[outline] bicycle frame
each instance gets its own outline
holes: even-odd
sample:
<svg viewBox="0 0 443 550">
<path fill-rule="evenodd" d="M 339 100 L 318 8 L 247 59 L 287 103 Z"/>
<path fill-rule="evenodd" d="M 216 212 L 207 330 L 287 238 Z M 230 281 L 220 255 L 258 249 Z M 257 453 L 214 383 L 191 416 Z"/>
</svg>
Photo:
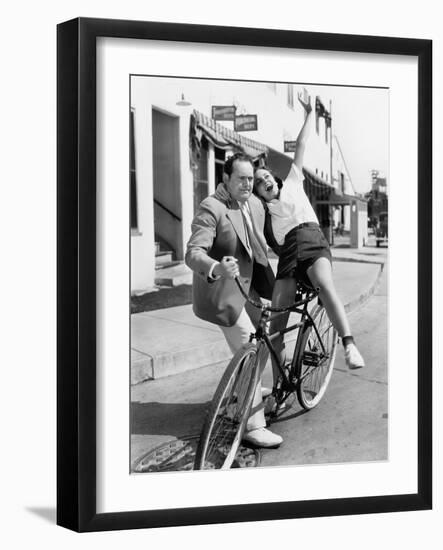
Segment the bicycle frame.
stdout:
<svg viewBox="0 0 443 550">
<path fill-rule="evenodd" d="M 236 278 L 236 283 L 242 294 L 250 304 L 262 310 L 258 326 L 255 333 L 251 333 L 249 341 L 251 342 L 255 339 L 258 344 L 264 341 L 277 367 L 282 378 L 282 388 L 290 392 L 294 391 L 299 380 L 292 384 L 288 377 L 284 369 L 285 365 L 280 363 L 280 359 L 277 354 L 272 344 L 274 339 L 296 329 L 300 329 L 308 324 L 312 326 L 321 345 L 322 351 L 326 355 L 326 350 L 323 341 L 316 325 L 308 309 L 308 304 L 318 297 L 319 289 L 312 289 L 306 288 L 302 291 L 296 293 L 296 298 L 302 296 L 305 292 L 307 297 L 298 299 L 291 305 L 284 307 L 278 307 L 268 306 L 253 300 L 246 294 L 238 278 Z M 271 321 L 287 312 L 293 312 L 301 315 L 301 320 L 270 335 L 268 327 Z"/>
<path fill-rule="evenodd" d="M 298 301 L 287 310 L 270 315 L 269 309 L 263 305 L 259 324 L 255 333 L 251 334 L 250 341 L 255 339 L 257 343 L 261 341 L 265 343 L 274 362 L 277 367 L 282 378 L 282 385 L 285 390 L 292 391 L 295 389 L 295 384 L 290 382 L 282 364 L 272 343 L 276 338 L 292 331 L 303 327 L 308 323 L 312 325 L 318 334 L 317 328 L 308 310 L 308 305 L 316 297 L 316 293 Z M 298 322 L 292 324 L 270 335 L 269 332 L 269 325 L 272 321 L 287 312 L 288 311 L 300 314 L 301 318 Z"/>
</svg>

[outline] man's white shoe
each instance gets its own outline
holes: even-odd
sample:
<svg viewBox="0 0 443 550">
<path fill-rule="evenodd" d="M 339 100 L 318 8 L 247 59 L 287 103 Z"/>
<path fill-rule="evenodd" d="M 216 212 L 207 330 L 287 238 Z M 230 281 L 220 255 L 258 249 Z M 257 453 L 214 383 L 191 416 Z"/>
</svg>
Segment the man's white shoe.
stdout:
<svg viewBox="0 0 443 550">
<path fill-rule="evenodd" d="M 283 439 L 282 437 L 278 435 L 263 427 L 256 429 L 252 430 L 245 433 L 243 437 L 243 441 L 252 444 L 257 447 L 270 448 L 278 447 L 282 443 Z"/>
<path fill-rule="evenodd" d="M 362 357 L 355 344 L 349 343 L 345 348 L 345 357 L 346 363 L 349 369 L 358 369 L 364 367 L 365 365 L 364 361 Z"/>
</svg>

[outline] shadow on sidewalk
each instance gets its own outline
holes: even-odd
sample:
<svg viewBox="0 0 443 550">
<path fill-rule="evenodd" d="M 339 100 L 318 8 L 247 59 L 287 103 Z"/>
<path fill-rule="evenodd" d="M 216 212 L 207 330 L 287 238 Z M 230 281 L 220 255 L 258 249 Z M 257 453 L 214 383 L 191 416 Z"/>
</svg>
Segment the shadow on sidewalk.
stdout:
<svg viewBox="0 0 443 550">
<path fill-rule="evenodd" d="M 164 435 L 180 437 L 192 434 L 199 433 L 202 427 L 210 402 L 200 403 L 165 403 L 153 402 L 147 403 L 133 402 L 131 405 L 131 435 Z"/>
</svg>

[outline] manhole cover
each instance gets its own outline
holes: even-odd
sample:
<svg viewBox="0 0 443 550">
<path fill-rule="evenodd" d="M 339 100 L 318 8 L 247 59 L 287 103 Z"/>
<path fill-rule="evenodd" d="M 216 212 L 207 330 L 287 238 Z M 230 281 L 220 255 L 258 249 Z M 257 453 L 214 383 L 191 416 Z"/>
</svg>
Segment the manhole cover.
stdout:
<svg viewBox="0 0 443 550">
<path fill-rule="evenodd" d="M 189 436 L 164 443 L 137 460 L 132 469 L 136 473 L 192 470 L 194 465 L 195 454 L 198 442 L 199 436 Z M 241 445 L 236 455 L 232 468 L 257 467 L 260 462 L 260 452 L 256 449 L 254 449 Z"/>
</svg>

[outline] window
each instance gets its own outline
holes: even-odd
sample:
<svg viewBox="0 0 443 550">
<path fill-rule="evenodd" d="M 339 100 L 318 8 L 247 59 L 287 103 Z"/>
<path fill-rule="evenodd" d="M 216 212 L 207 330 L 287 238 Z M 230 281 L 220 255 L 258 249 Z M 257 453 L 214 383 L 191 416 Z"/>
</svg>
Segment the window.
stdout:
<svg viewBox="0 0 443 550">
<path fill-rule="evenodd" d="M 201 141 L 200 155 L 198 161 L 196 169 L 193 171 L 194 181 L 194 214 L 196 213 L 202 200 L 208 196 L 208 141 L 204 136 Z"/>
<path fill-rule="evenodd" d="M 137 230 L 138 228 L 137 196 L 136 173 L 135 155 L 134 114 L 134 109 L 131 109 L 130 114 L 130 216 L 131 230 Z"/>
<path fill-rule="evenodd" d="M 288 84 L 287 87 L 287 102 L 288 106 L 292 109 L 294 108 L 294 88 L 292 84 Z"/>
<path fill-rule="evenodd" d="M 223 181 L 223 167 L 224 167 L 226 151 L 217 147 L 214 147 L 215 157 L 215 186 L 217 187 L 218 184 Z"/>
</svg>

